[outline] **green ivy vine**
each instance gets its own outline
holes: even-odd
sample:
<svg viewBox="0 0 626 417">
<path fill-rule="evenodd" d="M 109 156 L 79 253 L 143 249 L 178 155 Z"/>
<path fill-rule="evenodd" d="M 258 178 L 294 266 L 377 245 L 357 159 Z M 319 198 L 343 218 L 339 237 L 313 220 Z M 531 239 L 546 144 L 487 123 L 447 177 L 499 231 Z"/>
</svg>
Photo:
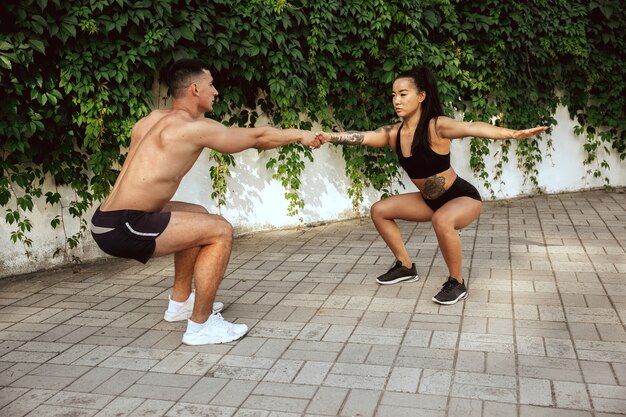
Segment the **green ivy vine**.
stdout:
<svg viewBox="0 0 626 417">
<path fill-rule="evenodd" d="M 154 107 L 153 88 L 161 68 L 171 60 L 186 57 L 204 59 L 211 67 L 221 96 L 211 117 L 240 126 L 254 126 L 261 112 L 275 126 L 309 128 L 315 123 L 329 129 L 370 130 L 395 121 L 390 100 L 390 85 L 397 73 L 424 63 L 438 74 L 441 97 L 450 116 L 461 113 L 466 120 L 488 120 L 514 129 L 538 124 L 555 125 L 553 115 L 558 105 L 565 105 L 578 125 L 575 132 L 583 137 L 588 174 L 602 179 L 609 188 L 607 153 L 626 158 L 623 63 L 624 59 L 626 10 L 618 0 L 495 1 L 443 0 L 330 0 L 315 3 L 296 0 L 205 1 L 185 0 L 76 0 L 26 0 L 2 5 L 0 41 L 0 85 L 5 96 L 0 105 L 0 202 L 12 241 L 30 251 L 32 224 L 29 217 L 38 198 L 59 212 L 49 226 L 62 227 L 66 242 L 57 252 L 70 259 L 86 228 L 85 213 L 108 193 L 123 163 L 132 125 Z M 361 212 L 364 187 L 372 186 L 384 196 L 398 192 L 392 188 L 401 176 L 394 156 L 388 149 L 344 148 L 340 149 L 351 184 L 348 193 L 356 212 Z M 492 196 L 496 194 L 492 184 L 501 184 L 503 166 L 514 158 L 527 180 L 538 189 L 538 167 L 551 145 L 532 140 L 500 143 L 495 168 L 487 168 L 484 161 L 490 150 L 490 141 L 473 137 L 469 164 Z M 298 217 L 304 204 L 299 194 L 301 173 L 313 154 L 302 146 L 291 145 L 272 152 L 267 167 L 284 188 L 290 215 Z M 226 180 L 235 161 L 230 157 L 211 152 L 212 197 L 220 208 L 227 202 Z M 79 230 L 70 233 L 66 216 L 78 219 Z M 63 199 L 60 190 L 71 190 Z"/>
<path fill-rule="evenodd" d="M 226 198 L 228 190 L 227 185 L 227 178 L 230 178 L 232 175 L 229 167 L 235 167 L 234 156 L 227 154 L 223 154 L 213 150 L 210 150 L 209 160 L 215 162 L 215 164 L 209 168 L 209 174 L 212 181 L 212 188 L 211 197 L 215 202 L 219 212 L 221 213 L 221 207 L 226 206 Z"/>
</svg>

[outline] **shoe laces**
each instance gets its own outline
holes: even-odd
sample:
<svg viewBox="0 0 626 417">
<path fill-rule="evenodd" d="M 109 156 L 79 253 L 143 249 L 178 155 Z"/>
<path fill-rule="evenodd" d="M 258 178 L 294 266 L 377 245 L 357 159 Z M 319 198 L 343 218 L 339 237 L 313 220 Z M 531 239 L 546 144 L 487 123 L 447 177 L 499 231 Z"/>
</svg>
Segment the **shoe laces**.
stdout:
<svg viewBox="0 0 626 417">
<path fill-rule="evenodd" d="M 221 313 L 213 313 L 213 317 L 214 315 L 215 317 L 212 324 L 218 326 L 227 330 L 227 331 L 231 331 L 234 327 L 234 323 L 232 323 L 224 319 Z"/>
<path fill-rule="evenodd" d="M 212 324 L 221 327 L 225 328 L 229 328 L 229 323 L 224 319 L 220 313 L 213 313 L 213 317 Z"/>
<path fill-rule="evenodd" d="M 394 271 L 403 267 L 403 264 L 399 260 L 387 271 L 390 272 Z"/>
<path fill-rule="evenodd" d="M 451 277 L 449 277 L 447 281 L 443 284 L 441 292 L 448 292 L 458 285 L 459 285 L 458 281 Z"/>
</svg>

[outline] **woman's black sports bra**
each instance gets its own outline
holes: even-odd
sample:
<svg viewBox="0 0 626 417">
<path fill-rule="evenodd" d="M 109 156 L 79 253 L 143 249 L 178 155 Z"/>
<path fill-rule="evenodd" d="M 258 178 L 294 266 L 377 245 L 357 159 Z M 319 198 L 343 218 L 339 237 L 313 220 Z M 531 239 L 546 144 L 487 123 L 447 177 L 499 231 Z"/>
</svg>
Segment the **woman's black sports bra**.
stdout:
<svg viewBox="0 0 626 417">
<path fill-rule="evenodd" d="M 450 166 L 450 153 L 443 155 L 436 153 L 428 145 L 426 153 L 420 152 L 409 157 L 403 157 L 400 141 L 400 132 L 403 126 L 403 122 L 398 130 L 396 141 L 396 152 L 401 166 L 407 173 L 411 179 L 420 179 L 427 178 L 447 170 Z"/>
</svg>

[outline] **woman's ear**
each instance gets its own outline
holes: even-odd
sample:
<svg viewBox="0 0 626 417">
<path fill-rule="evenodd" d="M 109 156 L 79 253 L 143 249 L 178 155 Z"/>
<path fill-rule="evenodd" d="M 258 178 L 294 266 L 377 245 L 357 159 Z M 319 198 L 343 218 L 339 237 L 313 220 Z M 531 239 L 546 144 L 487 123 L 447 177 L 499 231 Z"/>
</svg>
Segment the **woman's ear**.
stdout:
<svg viewBox="0 0 626 417">
<path fill-rule="evenodd" d="M 418 92 L 418 102 L 421 103 L 425 100 L 426 96 L 426 92 L 422 90 Z"/>
</svg>

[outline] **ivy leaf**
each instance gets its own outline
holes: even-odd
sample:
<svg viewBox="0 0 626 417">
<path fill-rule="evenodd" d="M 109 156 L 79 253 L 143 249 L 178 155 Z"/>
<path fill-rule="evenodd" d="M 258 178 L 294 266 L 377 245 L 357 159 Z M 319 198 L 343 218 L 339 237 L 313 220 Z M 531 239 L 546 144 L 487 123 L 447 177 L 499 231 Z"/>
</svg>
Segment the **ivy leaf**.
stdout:
<svg viewBox="0 0 626 417">
<path fill-rule="evenodd" d="M 10 60 L 5 56 L 4 55 L 0 55 L 0 66 L 6 69 L 12 69 L 12 65 Z"/>
<path fill-rule="evenodd" d="M 33 39 L 31 39 L 30 42 L 29 42 L 32 47 L 43 54 L 45 54 L 45 47 L 43 42 L 39 40 Z"/>
<path fill-rule="evenodd" d="M 192 41 L 194 40 L 194 34 L 188 27 L 184 26 L 183 26 L 179 28 L 178 29 L 179 33 L 182 38 Z"/>
</svg>

